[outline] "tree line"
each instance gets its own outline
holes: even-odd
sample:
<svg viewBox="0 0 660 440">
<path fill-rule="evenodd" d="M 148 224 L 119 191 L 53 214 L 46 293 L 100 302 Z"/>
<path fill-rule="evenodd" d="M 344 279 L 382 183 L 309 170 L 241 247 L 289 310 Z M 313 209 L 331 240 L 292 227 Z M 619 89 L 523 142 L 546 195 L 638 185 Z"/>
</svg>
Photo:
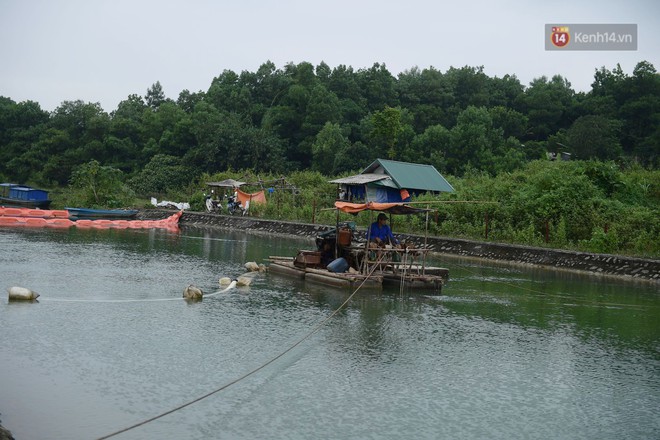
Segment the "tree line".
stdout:
<svg viewBox="0 0 660 440">
<path fill-rule="evenodd" d="M 159 81 L 147 89 L 145 96 L 130 95 L 108 114 L 96 103 L 65 101 L 51 113 L 32 101 L 17 103 L 7 97 L 0 97 L 0 176 L 3 180 L 59 186 L 68 184 L 75 169 L 91 160 L 120 170 L 138 193 L 154 193 L 184 186 L 200 174 L 232 169 L 247 169 L 257 172 L 285 174 L 310 169 L 332 177 L 360 169 L 378 157 L 433 165 L 442 173 L 460 177 L 472 169 L 495 175 L 520 169 L 527 163 L 551 153 L 570 153 L 574 159 L 633 162 L 652 169 L 657 167 L 660 148 L 660 77 L 652 64 L 642 60 L 629 75 L 619 67 L 595 70 L 591 91 L 575 93 L 568 80 L 559 75 L 534 79 L 527 87 L 513 75 L 490 77 L 479 67 L 451 68 L 443 72 L 434 68 L 413 68 L 394 77 L 382 63 L 359 71 L 343 64 L 331 69 L 327 64 L 291 63 L 279 69 L 271 62 L 263 63 L 255 72 L 226 70 L 212 80 L 207 91 L 182 91 L 176 100 L 167 98 Z"/>
<path fill-rule="evenodd" d="M 96 103 L 65 101 L 52 112 L 43 111 L 35 101 L 17 102 L 0 96 L 0 180 L 34 184 L 54 190 L 56 206 L 125 207 L 135 203 L 135 196 L 167 196 L 169 200 L 190 201 L 195 209 L 203 209 L 205 182 L 230 178 L 248 181 L 275 180 L 284 176 L 301 191 L 297 195 L 276 191 L 270 204 L 251 208 L 251 215 L 298 221 L 334 222 L 329 213 L 314 208 L 330 206 L 337 193 L 328 178 L 357 173 L 378 157 L 434 165 L 458 191 L 447 201 L 489 201 L 485 204 L 449 203 L 441 206 L 431 228 L 432 234 L 590 251 L 657 257 L 660 253 L 660 173 L 658 169 L 660 145 L 660 77 L 652 64 L 642 61 L 627 75 L 620 67 L 596 69 L 591 91 L 576 93 L 563 76 L 539 77 L 525 87 L 514 75 L 488 77 L 481 67 L 411 69 L 395 77 L 381 63 L 356 71 L 350 67 L 290 63 L 280 69 L 268 61 L 255 72 L 225 71 L 211 81 L 208 91 L 181 91 L 176 101 L 166 97 L 161 84 L 156 81 L 143 96 L 130 95 L 108 114 Z M 398 225 L 407 232 L 424 231 L 413 217 Z M 570 155 L 570 161 L 548 161 L 547 154 Z"/>
</svg>

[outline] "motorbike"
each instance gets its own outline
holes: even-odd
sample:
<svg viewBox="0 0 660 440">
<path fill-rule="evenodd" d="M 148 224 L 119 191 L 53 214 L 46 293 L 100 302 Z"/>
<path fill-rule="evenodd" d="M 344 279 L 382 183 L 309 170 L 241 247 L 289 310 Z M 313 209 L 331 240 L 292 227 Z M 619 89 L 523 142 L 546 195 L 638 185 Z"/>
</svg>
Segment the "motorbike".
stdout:
<svg viewBox="0 0 660 440">
<path fill-rule="evenodd" d="M 230 215 L 234 215 L 236 214 L 240 215 L 244 215 L 247 213 L 247 209 L 245 209 L 237 199 L 237 198 L 233 196 L 229 196 L 228 199 L 227 206 L 227 210 Z"/>
<path fill-rule="evenodd" d="M 207 195 L 205 198 L 205 204 L 207 212 L 220 212 L 222 208 L 222 206 L 221 201 L 213 198 L 212 195 Z"/>
</svg>

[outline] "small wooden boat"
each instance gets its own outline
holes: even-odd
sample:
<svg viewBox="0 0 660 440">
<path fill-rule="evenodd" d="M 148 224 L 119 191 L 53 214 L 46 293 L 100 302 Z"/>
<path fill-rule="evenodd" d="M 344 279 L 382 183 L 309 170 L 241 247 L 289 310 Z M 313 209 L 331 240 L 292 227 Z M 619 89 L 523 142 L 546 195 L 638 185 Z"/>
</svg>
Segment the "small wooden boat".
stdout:
<svg viewBox="0 0 660 440">
<path fill-rule="evenodd" d="M 78 208 L 67 207 L 65 208 L 69 213 L 69 217 L 71 220 L 84 219 L 131 219 L 136 217 L 138 210 L 116 209 L 100 209 Z"/>
<path fill-rule="evenodd" d="M 319 235 L 316 240 L 317 251 L 299 251 L 296 257 L 270 257 L 269 271 L 328 285 L 355 289 L 360 286 L 381 289 L 385 286 L 393 286 L 403 290 L 420 291 L 432 294 L 439 294 L 449 275 L 449 269 L 427 266 L 426 261 L 430 249 L 424 245 L 417 245 L 406 243 L 395 247 L 391 246 L 374 248 L 369 246 L 367 241 L 355 236 L 354 222 L 337 222 L 336 228 Z M 336 201 L 335 206 L 338 211 L 350 213 L 364 210 L 403 214 L 427 213 L 428 209 L 413 208 L 401 203 L 381 203 L 359 204 Z M 328 250 L 330 259 L 323 262 L 321 256 Z"/>
</svg>

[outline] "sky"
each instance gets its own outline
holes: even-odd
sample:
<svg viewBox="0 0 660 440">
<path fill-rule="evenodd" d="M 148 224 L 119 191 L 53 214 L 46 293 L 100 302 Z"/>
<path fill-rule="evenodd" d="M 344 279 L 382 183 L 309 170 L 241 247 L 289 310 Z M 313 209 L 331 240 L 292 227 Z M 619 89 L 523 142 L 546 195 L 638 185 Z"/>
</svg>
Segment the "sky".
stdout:
<svg viewBox="0 0 660 440">
<path fill-rule="evenodd" d="M 653 0 L 539 0 L 462 0 L 447 2 L 440 0 L 276 0 L 0 0 L 0 95 L 18 102 L 37 101 L 43 110 L 53 111 L 65 101 L 80 100 L 99 104 L 108 114 L 131 94 L 143 95 L 159 80 L 167 97 L 176 100 L 182 90 L 207 91 L 213 79 L 226 70 L 255 72 L 264 62 L 272 61 L 278 69 L 289 63 L 326 63 L 329 67 L 350 66 L 356 71 L 381 63 L 395 76 L 414 67 L 421 69 L 432 67 L 443 72 L 451 67 L 482 66 L 489 77 L 515 76 L 526 86 L 537 77 L 563 75 L 577 92 L 590 90 L 595 71 L 602 67 L 612 70 L 618 63 L 629 76 L 638 62 L 649 61 L 660 71 L 660 2 Z M 638 49 L 634 51 L 545 51 L 545 24 L 569 24 L 573 23 L 630 23 L 638 25 Z"/>
</svg>

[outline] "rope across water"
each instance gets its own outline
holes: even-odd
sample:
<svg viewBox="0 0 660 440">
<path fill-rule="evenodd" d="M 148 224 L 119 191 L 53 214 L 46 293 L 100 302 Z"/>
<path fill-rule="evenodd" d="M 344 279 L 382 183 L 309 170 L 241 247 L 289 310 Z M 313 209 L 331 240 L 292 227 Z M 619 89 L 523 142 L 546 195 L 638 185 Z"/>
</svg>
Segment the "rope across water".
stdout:
<svg viewBox="0 0 660 440">
<path fill-rule="evenodd" d="M 98 438 L 97 440 L 102 440 L 110 438 L 139 427 L 178 411 L 220 392 L 258 372 L 290 352 L 320 330 L 323 326 L 346 306 L 358 292 L 364 284 L 371 276 L 377 265 L 373 265 L 375 266 L 367 276 L 351 295 L 327 317 L 314 327 L 305 335 L 289 347 L 261 365 L 226 384 L 210 392 L 181 405 L 155 416 L 130 426 Z M 381 256 L 377 263 L 380 263 L 383 257 Z"/>
</svg>

